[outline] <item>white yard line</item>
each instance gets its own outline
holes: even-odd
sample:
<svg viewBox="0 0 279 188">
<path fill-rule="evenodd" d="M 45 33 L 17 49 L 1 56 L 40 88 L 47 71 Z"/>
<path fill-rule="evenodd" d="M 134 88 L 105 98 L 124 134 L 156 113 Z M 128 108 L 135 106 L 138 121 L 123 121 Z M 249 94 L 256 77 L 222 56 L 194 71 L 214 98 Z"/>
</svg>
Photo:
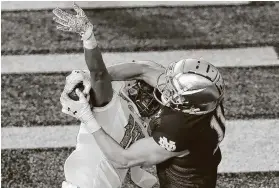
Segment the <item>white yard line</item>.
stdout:
<svg viewBox="0 0 279 188">
<path fill-rule="evenodd" d="M 78 5 L 85 9 L 88 8 L 121 8 L 125 7 L 129 8 L 136 7 L 146 7 L 167 6 L 187 6 L 210 5 L 234 5 L 247 4 L 250 2 L 246 1 L 76 1 Z M 18 10 L 31 9 L 35 10 L 44 9 L 52 9 L 56 7 L 65 8 L 72 8 L 72 1 L 3 1 L 1 2 L 2 6 L 2 10 L 10 11 L 13 10 Z"/>
<path fill-rule="evenodd" d="M 236 172 L 259 171 L 279 171 L 279 136 L 278 138 L 279 130 L 279 118 L 274 120 L 244 120 L 228 121 L 226 128 L 226 135 L 224 140 L 221 144 L 223 159 L 219 167 L 219 172 Z"/>
<path fill-rule="evenodd" d="M 25 128 L 27 127 L 19 128 L 17 127 L 1 128 L 1 133 L 2 149 L 26 149 L 31 148 L 29 149 L 40 148 L 49 148 L 70 147 L 75 146 L 76 141 L 76 137 L 80 126 L 75 125 L 73 126 L 41 126 L 33 127 Z"/>
<path fill-rule="evenodd" d="M 279 119 L 275 119 L 273 120 L 236 120 L 227 122 L 225 138 L 221 145 L 223 155 L 223 159 L 219 167 L 219 172 L 242 172 L 265 171 L 279 171 L 279 139 L 278 135 L 279 131 Z M 54 126 L 40 127 L 18 128 L 19 127 L 2 128 L 2 149 L 15 149 L 22 148 L 20 149 L 48 148 L 75 147 L 76 137 L 78 130 L 78 125 L 73 126 Z"/>
<path fill-rule="evenodd" d="M 279 65 L 279 61 L 276 53 L 273 47 L 257 47 L 253 48 L 220 49 L 208 50 L 189 50 L 146 52 L 125 52 L 103 53 L 103 58 L 107 66 L 123 62 L 130 62 L 133 60 L 151 60 L 166 66 L 170 63 L 183 58 L 202 58 L 219 67 L 251 66 L 272 65 Z M 28 72 L 26 73 L 44 72 L 71 71 L 74 69 L 87 69 L 84 58 L 84 54 L 57 54 L 37 55 L 1 56 L 1 73 L 21 73 Z"/>
</svg>

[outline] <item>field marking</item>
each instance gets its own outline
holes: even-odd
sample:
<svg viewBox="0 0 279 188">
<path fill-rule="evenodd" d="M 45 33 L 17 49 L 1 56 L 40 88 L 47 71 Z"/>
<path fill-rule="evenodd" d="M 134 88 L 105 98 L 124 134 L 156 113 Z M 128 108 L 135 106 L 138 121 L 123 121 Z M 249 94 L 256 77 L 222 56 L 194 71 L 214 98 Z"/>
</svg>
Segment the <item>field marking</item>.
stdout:
<svg viewBox="0 0 279 188">
<path fill-rule="evenodd" d="M 127 7 L 125 8 L 140 7 L 147 7 L 168 6 L 197 6 L 202 5 L 200 6 L 213 5 L 235 5 L 248 4 L 248 1 L 77 1 L 77 4 L 84 9 L 89 8 L 120 8 Z M 31 9 L 32 10 L 48 9 L 52 9 L 57 7 L 65 9 L 72 8 L 72 2 L 70 1 L 15 1 L 1 1 L 2 8 L 1 9 L 6 11 Z"/>
<path fill-rule="evenodd" d="M 274 119 L 272 120 L 235 120 L 227 122 L 225 138 L 221 145 L 223 158 L 221 163 L 219 166 L 219 172 L 244 172 L 267 171 L 279 171 L 279 147 L 278 149 L 279 141 L 278 133 L 279 131 L 279 119 Z M 13 127 L 2 128 L 2 134 L 1 138 L 2 142 L 2 149 L 20 149 L 51 148 L 70 147 L 74 147 L 76 142 L 76 137 L 79 128 L 77 125 L 73 126 L 54 126 L 21 128 Z"/>
<path fill-rule="evenodd" d="M 279 139 L 278 135 L 279 127 L 279 119 L 275 119 L 273 120 L 242 120 L 228 121 L 226 128 L 226 135 L 224 140 L 221 144 L 222 154 L 223 159 L 219 167 L 219 172 L 241 172 L 254 171 L 252 172 L 261 171 L 279 171 Z"/>
<path fill-rule="evenodd" d="M 71 147 L 75 146 L 76 142 L 76 137 L 80 126 L 74 125 L 72 126 L 48 126 L 26 127 L 11 127 L 1 128 L 1 133 L 2 149 L 25 149 L 46 148 L 54 148 L 67 147 Z"/>
<path fill-rule="evenodd" d="M 279 61 L 276 53 L 273 47 L 256 47 L 252 48 L 221 49 L 207 50 L 190 50 L 146 52 L 117 52 L 103 53 L 103 58 L 107 66 L 123 62 L 130 62 L 133 60 L 151 60 L 166 66 L 170 63 L 185 58 L 202 58 L 219 67 L 255 66 L 270 65 L 279 65 Z M 75 69 L 87 69 L 83 53 L 78 54 L 57 54 L 35 55 L 20 55 L 16 56 L 12 55 L 5 56 L 1 56 L 1 73 L 26 73 L 49 72 L 71 71 Z"/>
</svg>

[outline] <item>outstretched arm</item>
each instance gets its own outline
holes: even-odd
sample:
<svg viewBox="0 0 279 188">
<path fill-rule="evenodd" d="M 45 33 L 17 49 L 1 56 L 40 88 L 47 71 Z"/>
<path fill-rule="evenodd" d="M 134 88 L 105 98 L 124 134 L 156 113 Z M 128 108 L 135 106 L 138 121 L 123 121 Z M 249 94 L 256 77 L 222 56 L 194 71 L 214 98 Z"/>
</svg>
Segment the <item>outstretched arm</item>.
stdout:
<svg viewBox="0 0 279 188">
<path fill-rule="evenodd" d="M 121 81 L 126 80 L 142 80 L 154 87 L 156 87 L 157 79 L 163 72 L 164 74 L 165 69 L 164 67 L 156 63 L 149 61 L 134 61 L 136 62 L 118 64 L 108 67 L 108 71 L 111 76 L 112 80 L 116 81 L 119 80 Z"/>
<path fill-rule="evenodd" d="M 58 23 L 57 29 L 65 31 L 74 32 L 80 34 L 82 37 L 85 54 L 85 60 L 88 68 L 90 72 L 91 80 L 91 86 L 93 90 L 94 98 L 93 102 L 94 102 L 93 106 L 103 106 L 109 102 L 112 98 L 113 93 L 110 76 L 107 70 L 104 62 L 102 58 L 101 52 L 97 44 L 93 31 L 93 25 L 92 25 L 82 9 L 75 4 L 74 4 L 73 8 L 77 13 L 77 15 L 73 15 L 63 11 L 58 8 L 54 9 L 53 12 L 56 16 L 53 20 Z M 72 87 L 68 90 L 73 90 L 77 83 L 73 82 L 73 83 L 67 87 Z M 84 92 L 88 95 L 89 90 Z M 76 82 L 80 82 L 80 80 L 76 80 Z"/>
<path fill-rule="evenodd" d="M 85 60 L 88 68 L 90 72 L 91 81 L 91 85 L 92 89 L 93 89 L 95 102 L 94 102 L 93 106 L 99 107 L 105 105 L 111 101 L 113 94 L 113 92 L 111 82 L 111 78 L 106 67 L 102 57 L 101 52 L 98 46 L 94 48 L 89 48 L 85 45 L 84 46 L 85 56 Z M 92 37 L 94 37 L 94 35 L 92 32 Z M 84 41 L 85 44 L 87 41 Z"/>
</svg>

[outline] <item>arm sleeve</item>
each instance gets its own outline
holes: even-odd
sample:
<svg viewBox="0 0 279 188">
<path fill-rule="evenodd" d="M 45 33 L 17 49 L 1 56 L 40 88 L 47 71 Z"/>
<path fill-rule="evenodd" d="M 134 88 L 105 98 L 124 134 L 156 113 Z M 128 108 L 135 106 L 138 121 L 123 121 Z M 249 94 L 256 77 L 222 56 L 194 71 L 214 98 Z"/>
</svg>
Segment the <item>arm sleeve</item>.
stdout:
<svg viewBox="0 0 279 188">
<path fill-rule="evenodd" d="M 100 49 L 96 47 L 92 49 L 86 49 L 85 47 L 85 60 L 88 68 L 90 72 L 92 91 L 92 99 L 94 95 L 94 100 L 92 100 L 93 105 L 96 106 L 101 107 L 107 104 L 111 99 L 113 94 L 111 81 L 111 77 L 108 72 L 104 63 Z"/>
<path fill-rule="evenodd" d="M 160 117 L 158 121 L 154 122 L 158 125 L 152 125 L 156 128 L 152 131 L 152 136 L 156 143 L 162 147 L 169 151 L 175 152 L 179 152 L 183 151 L 187 149 L 190 143 L 190 135 L 191 137 L 190 130 L 190 126 L 187 126 L 187 124 L 185 120 L 174 115 L 170 115 L 172 116 L 166 116 Z"/>
</svg>

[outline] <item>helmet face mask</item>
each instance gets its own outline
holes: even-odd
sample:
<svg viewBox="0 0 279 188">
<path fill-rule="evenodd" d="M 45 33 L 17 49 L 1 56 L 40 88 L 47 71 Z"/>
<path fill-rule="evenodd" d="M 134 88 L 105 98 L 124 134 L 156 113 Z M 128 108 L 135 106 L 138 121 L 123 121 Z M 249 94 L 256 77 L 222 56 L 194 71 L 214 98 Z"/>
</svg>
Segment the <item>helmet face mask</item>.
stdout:
<svg viewBox="0 0 279 188">
<path fill-rule="evenodd" d="M 224 91 L 224 84 L 221 75 L 217 69 L 212 65 L 202 60 L 186 59 L 171 64 L 166 70 L 164 74 L 160 75 L 157 81 L 157 85 L 156 89 L 162 94 L 161 99 L 160 99 L 154 95 L 155 99 L 163 105 L 168 106 L 176 110 L 181 111 L 185 113 L 198 115 L 208 113 L 214 110 L 222 99 Z"/>
<path fill-rule="evenodd" d="M 142 81 L 138 81 L 128 90 L 128 94 L 137 107 L 141 116 L 144 117 L 149 117 L 156 113 L 159 109 L 160 107 L 160 103 L 157 102 L 152 94 L 153 88 L 149 85 L 146 83 Z"/>
</svg>

